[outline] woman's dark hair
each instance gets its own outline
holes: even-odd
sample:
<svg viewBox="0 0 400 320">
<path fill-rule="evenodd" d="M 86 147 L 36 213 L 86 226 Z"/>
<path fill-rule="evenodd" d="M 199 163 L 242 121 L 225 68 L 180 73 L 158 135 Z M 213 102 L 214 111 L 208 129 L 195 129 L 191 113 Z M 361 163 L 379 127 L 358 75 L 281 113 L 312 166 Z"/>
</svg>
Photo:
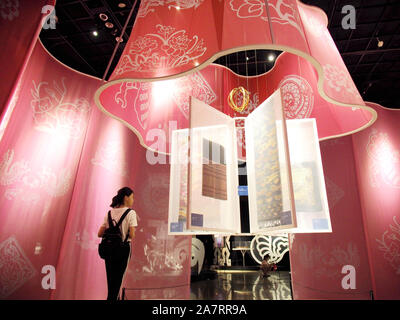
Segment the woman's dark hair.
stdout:
<svg viewBox="0 0 400 320">
<path fill-rule="evenodd" d="M 114 208 L 119 206 L 123 204 L 124 202 L 124 198 L 125 196 L 129 197 L 133 192 L 133 190 L 128 187 L 124 187 L 119 190 L 118 191 L 117 195 L 113 197 L 110 207 Z"/>
</svg>

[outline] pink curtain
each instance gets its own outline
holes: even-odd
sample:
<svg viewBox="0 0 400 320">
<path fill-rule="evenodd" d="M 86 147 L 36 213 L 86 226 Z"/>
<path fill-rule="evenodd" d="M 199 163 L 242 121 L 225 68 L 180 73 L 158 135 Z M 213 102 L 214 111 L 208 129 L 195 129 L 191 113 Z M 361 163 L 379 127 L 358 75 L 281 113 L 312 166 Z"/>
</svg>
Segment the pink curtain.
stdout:
<svg viewBox="0 0 400 320">
<path fill-rule="evenodd" d="M 367 239 L 367 245 L 369 249 L 369 254 L 375 298 L 380 299 L 400 299 L 400 204 L 400 138 L 399 131 L 400 111 L 391 109 L 386 109 L 379 105 L 371 103 L 366 103 L 378 112 L 378 120 L 373 126 L 353 136 L 354 153 L 356 161 L 357 175 Z"/>
<path fill-rule="evenodd" d="M 167 236 L 169 173 L 169 164 L 149 165 L 146 159 L 147 150 L 141 146 L 135 134 L 118 122 L 104 115 L 98 110 L 94 110 L 81 159 L 62 247 L 58 264 L 57 282 L 60 289 L 55 291 L 53 299 L 104 299 L 107 295 L 106 277 L 104 261 L 99 258 L 97 251 L 97 230 L 109 208 L 111 198 L 118 189 L 126 185 L 134 189 L 135 195 L 134 207 L 138 217 L 138 225 L 132 247 L 132 254 L 123 285 L 128 299 L 139 299 L 172 298 L 183 299 L 188 298 L 190 277 L 190 253 L 191 241 L 190 237 L 179 237 Z"/>
<path fill-rule="evenodd" d="M 10 0 L 8 1 L 2 1 L 0 5 L 0 38 L 2 49 L 0 53 L 0 68 L 2 76 L 2 80 L 0 84 L 0 115 L 5 111 L 7 102 L 11 97 L 16 86 L 19 77 L 21 77 L 31 54 L 41 29 L 41 20 L 48 12 L 42 13 L 42 8 L 46 5 L 55 5 L 55 0 L 42 0 L 38 1 L 20 0 Z"/>
<path fill-rule="evenodd" d="M 167 223 L 169 176 L 169 164 L 149 165 L 146 159 L 147 150 L 140 145 L 136 136 L 122 124 L 103 114 L 93 105 L 92 98 L 101 81 L 71 70 L 52 58 L 38 42 L 20 84 L 19 94 L 14 97 L 15 107 L 0 144 L 0 293 L 1 299 L 104 299 L 107 293 L 104 261 L 97 255 L 97 231 L 108 209 L 112 197 L 121 186 L 129 185 L 135 190 L 136 200 L 134 206 L 140 220 L 132 252 L 132 258 L 128 268 L 123 286 L 127 288 L 127 298 L 187 298 L 189 293 L 191 237 L 167 237 Z M 56 289 L 48 290 L 43 288 L 42 281 L 48 272 L 41 269 L 49 265 L 54 266 L 56 271 Z"/>
<path fill-rule="evenodd" d="M 77 171 L 89 119 L 93 108 L 92 97 L 100 81 L 72 71 L 51 58 L 38 42 L 37 43 L 20 84 L 20 90 L 14 97 L 15 106 L 0 144 L 0 225 L 1 297 L 13 299 L 46 299 L 50 297 L 50 291 L 42 288 L 41 282 L 44 275 L 40 274 L 44 265 L 56 266 L 65 226 L 69 211 Z"/>
<path fill-rule="evenodd" d="M 97 97 L 111 87 L 142 80 L 159 80 L 176 78 L 204 68 L 219 56 L 238 51 L 260 49 L 272 49 L 290 52 L 306 60 L 315 68 L 320 85 L 316 89 L 324 99 L 336 106 L 353 107 L 353 111 L 358 110 L 349 119 L 355 118 L 359 129 L 374 122 L 376 113 L 370 108 L 366 107 L 343 61 L 327 28 L 328 21 L 325 13 L 319 8 L 303 4 L 295 0 L 245 1 L 238 0 L 222 1 L 200 0 L 202 1 L 146 1 L 142 2 L 129 40 L 109 82 L 98 90 Z M 348 134 L 346 122 L 343 129 L 340 124 L 335 128 L 333 136 Z M 109 100 L 101 98 L 96 102 L 99 107 L 107 108 Z M 335 111 L 330 106 L 328 114 Z M 344 108 L 339 108 L 338 116 Z M 336 121 L 340 121 L 342 117 L 337 117 Z"/>
<path fill-rule="evenodd" d="M 399 214 L 400 200 L 400 160 L 398 124 L 400 117 L 399 111 L 385 108 L 373 103 L 366 103 L 375 109 L 379 118 L 370 128 L 348 137 L 321 142 L 321 149 L 333 230 L 333 234 L 309 235 L 296 235 L 292 237 L 290 252 L 294 297 L 296 299 L 369 299 L 371 290 L 375 299 L 400 299 L 399 289 L 400 281 L 400 218 Z M 355 267 L 355 289 L 344 289 L 341 282 L 347 273 L 340 273 L 344 265 L 351 265 Z"/>
<path fill-rule="evenodd" d="M 127 124 L 138 136 L 142 145 L 167 153 L 169 149 L 169 130 L 173 121 L 176 128 L 188 128 L 189 97 L 192 96 L 233 117 L 245 117 L 278 88 L 282 86 L 284 107 L 288 119 L 316 118 L 319 136 L 320 139 L 347 134 L 357 130 L 373 117 L 363 109 L 337 106 L 325 100 L 318 91 L 317 78 L 313 66 L 305 59 L 289 53 L 282 53 L 278 58 L 274 67 L 270 72 L 254 77 L 239 76 L 228 69 L 218 65 L 212 64 L 199 71 L 177 79 L 147 83 L 125 81 L 114 84 L 110 83 L 103 91 L 96 93 L 104 111 Z M 241 112 L 234 111 L 228 104 L 227 98 L 232 90 L 241 86 L 249 92 L 250 101 L 247 108 Z M 155 141 L 149 132 L 155 129 L 164 130 L 166 141 Z M 243 157 L 245 154 L 245 146 L 242 132 L 238 130 L 239 144 Z M 234 100 L 238 107 L 242 104 L 243 97 L 237 95 Z M 244 120 L 237 120 L 237 127 L 244 127 Z"/>
</svg>

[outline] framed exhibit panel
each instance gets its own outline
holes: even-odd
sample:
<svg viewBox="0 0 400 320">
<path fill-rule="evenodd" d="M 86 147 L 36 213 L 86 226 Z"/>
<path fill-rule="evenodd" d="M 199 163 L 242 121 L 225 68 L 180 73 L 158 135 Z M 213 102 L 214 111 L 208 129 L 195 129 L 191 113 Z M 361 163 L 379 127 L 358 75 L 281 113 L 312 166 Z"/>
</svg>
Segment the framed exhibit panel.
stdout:
<svg viewBox="0 0 400 320">
<path fill-rule="evenodd" d="M 315 118 L 285 120 L 280 90 L 277 90 L 248 116 L 245 121 L 247 172 L 250 234 L 301 233 L 332 232 Z M 169 234 L 241 234 L 241 221 L 238 186 L 238 161 L 235 126 L 235 120 L 210 106 L 192 97 L 190 104 L 189 129 L 173 130 L 171 142 L 171 170 L 170 177 Z"/>
<path fill-rule="evenodd" d="M 238 192 L 238 166 L 235 121 L 230 117 L 210 106 L 192 97 L 190 104 L 190 129 L 172 130 L 171 145 L 171 157 L 168 229 L 169 234 L 230 234 L 240 232 L 240 212 Z"/>
<path fill-rule="evenodd" d="M 190 233 L 187 229 L 187 211 L 188 175 L 189 129 L 184 129 L 180 130 L 173 130 L 171 139 L 170 170 L 169 206 L 168 225 L 168 234 L 185 234 Z"/>
<path fill-rule="evenodd" d="M 297 228 L 288 231 L 288 232 L 296 233 L 332 232 L 326 189 L 316 123 L 315 119 L 312 118 L 308 119 L 286 120 L 287 128 L 292 180 L 296 212 Z"/>
<path fill-rule="evenodd" d="M 280 90 L 279 89 L 247 117 L 245 124 L 247 147 L 247 164 L 249 203 L 250 233 L 274 233 L 278 232 L 297 233 L 332 232 L 320 151 L 317 128 L 315 119 L 302 119 L 284 120 Z"/>
<path fill-rule="evenodd" d="M 234 119 L 195 98 L 191 97 L 190 112 L 190 144 L 189 181 L 189 205 L 190 219 L 188 219 L 188 228 L 192 230 L 211 231 L 222 233 L 240 233 L 240 211 L 238 191 L 238 165 L 236 131 Z"/>
<path fill-rule="evenodd" d="M 245 122 L 247 171 L 250 226 L 250 232 L 254 233 L 272 231 L 281 231 L 297 226 L 289 161 L 287 135 L 284 118 L 280 90 L 277 90 L 248 116 Z"/>
</svg>

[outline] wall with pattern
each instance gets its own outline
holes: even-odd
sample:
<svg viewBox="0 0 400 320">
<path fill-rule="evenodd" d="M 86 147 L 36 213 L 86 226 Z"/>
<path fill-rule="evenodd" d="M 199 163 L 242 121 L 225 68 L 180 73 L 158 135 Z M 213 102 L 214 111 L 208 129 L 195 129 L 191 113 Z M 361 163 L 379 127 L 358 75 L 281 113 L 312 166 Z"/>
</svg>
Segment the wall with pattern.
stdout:
<svg viewBox="0 0 400 320">
<path fill-rule="evenodd" d="M 375 294 L 377 299 L 400 299 L 400 165 L 400 139 L 399 130 L 400 112 L 396 110 L 386 109 L 379 105 L 371 103 L 366 103 L 378 112 L 378 120 L 373 126 L 353 136 L 354 151 L 361 202 L 364 218 L 364 224 L 370 256 L 371 274 Z"/>
<path fill-rule="evenodd" d="M 18 89 L 12 100 L 10 117 L 0 144 L 0 294 L 1 298 L 17 299 L 22 298 L 49 299 L 50 290 L 43 290 L 41 284 L 42 276 L 41 271 L 43 266 L 48 265 L 57 266 L 59 252 L 61 248 L 65 225 L 68 218 L 73 191 L 88 124 L 92 113 L 96 109 L 92 102 L 92 96 L 100 81 L 77 73 L 65 67 L 51 58 L 38 42 L 34 50 Z"/>
<path fill-rule="evenodd" d="M 97 251 L 99 240 L 97 232 L 108 210 L 112 198 L 118 189 L 126 185 L 134 189 L 136 198 L 134 206 L 138 216 L 138 226 L 132 248 L 134 258 L 130 261 L 123 284 L 127 289 L 127 298 L 187 298 L 189 293 L 190 269 L 190 237 L 167 237 L 167 228 L 169 165 L 150 165 L 146 160 L 146 153 L 134 133 L 120 123 L 100 112 L 93 104 L 93 94 L 102 81 L 73 71 L 52 58 L 38 41 L 17 92 L 12 98 L 6 126 L 0 144 L 0 299 L 106 299 L 107 287 L 104 261 L 99 258 Z M 42 287 L 42 268 L 47 265 L 55 266 L 56 273 L 56 290 L 47 290 Z"/>
</svg>

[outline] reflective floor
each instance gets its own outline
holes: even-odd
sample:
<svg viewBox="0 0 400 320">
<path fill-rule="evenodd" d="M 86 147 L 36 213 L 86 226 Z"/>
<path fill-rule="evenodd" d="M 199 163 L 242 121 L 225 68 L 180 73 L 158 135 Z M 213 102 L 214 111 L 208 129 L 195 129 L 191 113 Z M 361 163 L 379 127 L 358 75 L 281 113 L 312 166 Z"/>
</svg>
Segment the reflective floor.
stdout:
<svg viewBox="0 0 400 320">
<path fill-rule="evenodd" d="M 192 282 L 191 287 L 190 299 L 195 300 L 283 300 L 292 300 L 289 271 L 271 272 L 269 278 L 262 278 L 259 271 L 239 271 L 219 271 L 214 279 L 201 280 Z"/>
</svg>

